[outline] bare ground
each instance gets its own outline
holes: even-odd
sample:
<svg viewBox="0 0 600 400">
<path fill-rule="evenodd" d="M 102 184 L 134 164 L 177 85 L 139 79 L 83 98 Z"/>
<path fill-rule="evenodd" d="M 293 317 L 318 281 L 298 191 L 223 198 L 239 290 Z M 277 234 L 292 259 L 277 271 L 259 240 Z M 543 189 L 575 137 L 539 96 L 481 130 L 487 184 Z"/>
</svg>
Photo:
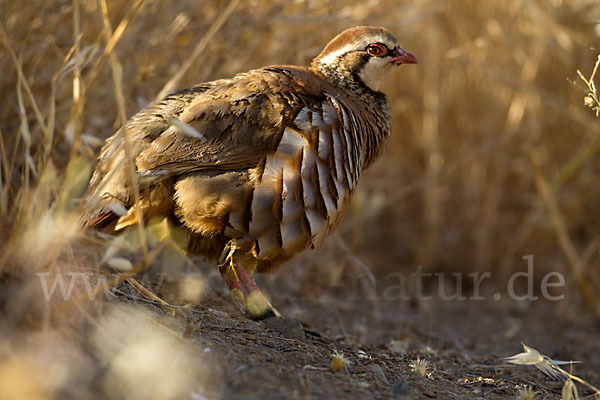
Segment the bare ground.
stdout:
<svg viewBox="0 0 600 400">
<path fill-rule="evenodd" d="M 483 301 L 417 301 L 385 300 L 382 291 L 370 292 L 372 300 L 351 290 L 351 286 L 331 287 L 320 292 L 319 297 L 305 295 L 292 284 L 294 274 L 283 271 L 278 277 L 263 280 L 262 285 L 275 299 L 275 303 L 287 318 L 283 319 L 270 318 L 260 321 L 250 319 L 235 307 L 222 285 L 213 274 L 208 292 L 201 304 L 191 308 L 173 308 L 142 300 L 129 285 L 122 285 L 116 292 L 116 301 L 141 303 L 155 314 L 156 320 L 210 356 L 216 392 L 210 390 L 192 395 L 229 399 L 354 399 L 377 398 L 495 399 L 516 398 L 520 390 L 530 386 L 538 398 L 560 399 L 563 382 L 550 379 L 534 368 L 507 364 L 502 358 L 521 352 L 523 343 L 556 360 L 580 360 L 571 372 L 593 384 L 600 381 L 600 323 L 595 318 L 573 305 L 541 301 L 523 303 Z M 335 373 L 329 368 L 335 351 L 349 362 Z M 425 359 L 429 363 L 424 377 L 414 369 L 416 359 Z M 590 395 L 592 391 L 580 389 L 580 394 Z"/>
</svg>

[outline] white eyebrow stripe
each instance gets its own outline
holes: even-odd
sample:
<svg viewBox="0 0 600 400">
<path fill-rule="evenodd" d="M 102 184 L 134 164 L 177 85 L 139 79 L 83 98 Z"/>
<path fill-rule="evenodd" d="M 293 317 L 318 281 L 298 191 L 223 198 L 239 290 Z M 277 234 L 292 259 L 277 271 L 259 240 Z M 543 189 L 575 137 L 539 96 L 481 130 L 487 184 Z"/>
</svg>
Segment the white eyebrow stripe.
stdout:
<svg viewBox="0 0 600 400">
<path fill-rule="evenodd" d="M 320 58 L 319 62 L 323 64 L 328 64 L 334 62 L 337 57 L 349 51 L 354 50 L 361 50 L 366 48 L 368 44 L 375 43 L 383 43 L 387 48 L 392 49 L 398 44 L 390 43 L 387 37 L 377 34 L 368 37 L 359 42 L 348 44 Z"/>
<path fill-rule="evenodd" d="M 356 48 L 355 47 L 354 45 L 345 45 L 337 50 L 328 54 L 321 58 L 320 58 L 319 62 L 323 64 L 330 64 L 334 62 L 337 58 L 338 56 Z"/>
</svg>

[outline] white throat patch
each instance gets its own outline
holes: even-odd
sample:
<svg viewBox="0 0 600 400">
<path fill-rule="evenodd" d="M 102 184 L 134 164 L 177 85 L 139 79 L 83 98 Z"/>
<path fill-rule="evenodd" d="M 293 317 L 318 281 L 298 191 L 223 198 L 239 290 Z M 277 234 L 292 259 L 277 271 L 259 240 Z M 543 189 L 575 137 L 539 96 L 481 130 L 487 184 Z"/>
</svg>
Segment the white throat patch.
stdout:
<svg viewBox="0 0 600 400">
<path fill-rule="evenodd" d="M 379 91 L 379 88 L 383 79 L 391 69 L 390 66 L 392 66 L 387 59 L 375 57 L 371 57 L 368 61 L 363 67 L 361 71 L 358 74 L 363 83 L 371 89 L 375 91 Z"/>
</svg>

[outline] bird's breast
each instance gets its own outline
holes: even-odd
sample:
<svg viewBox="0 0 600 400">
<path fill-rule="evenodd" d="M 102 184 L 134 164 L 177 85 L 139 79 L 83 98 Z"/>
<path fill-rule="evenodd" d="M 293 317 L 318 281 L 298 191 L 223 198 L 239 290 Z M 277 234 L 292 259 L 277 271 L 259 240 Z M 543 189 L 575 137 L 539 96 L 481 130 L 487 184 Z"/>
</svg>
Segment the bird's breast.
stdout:
<svg viewBox="0 0 600 400">
<path fill-rule="evenodd" d="M 288 259 L 301 250 L 320 245 L 328 234 L 335 230 L 349 204 L 352 193 L 357 184 L 364 160 L 363 139 L 359 131 L 359 123 L 343 104 L 330 97 L 318 111 L 307 107 L 300 110 L 291 124 L 283 129 L 274 151 L 265 157 L 264 161 L 253 173 L 253 185 L 246 205 L 230 213 L 228 222 L 234 232 L 247 229 L 247 233 L 236 239 L 240 248 L 248 248 L 260 267 L 261 263 L 268 265 Z M 245 227 L 235 222 L 243 220 L 249 210 L 249 225 Z"/>
</svg>

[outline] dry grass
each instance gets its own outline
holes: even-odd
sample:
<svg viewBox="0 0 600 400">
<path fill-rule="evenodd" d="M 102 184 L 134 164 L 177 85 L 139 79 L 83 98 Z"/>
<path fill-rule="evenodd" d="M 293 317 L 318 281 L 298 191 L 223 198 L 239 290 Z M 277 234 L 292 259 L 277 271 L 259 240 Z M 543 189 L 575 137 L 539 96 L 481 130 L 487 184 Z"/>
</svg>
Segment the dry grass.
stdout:
<svg viewBox="0 0 600 400">
<path fill-rule="evenodd" d="M 558 361 L 551 358 L 540 353 L 536 350 L 523 344 L 524 352 L 510 357 L 506 357 L 505 360 L 510 363 L 520 365 L 533 365 L 549 377 L 560 380 L 564 378 L 565 382 L 563 389 L 563 399 L 570 398 L 578 398 L 578 392 L 574 382 L 577 382 L 593 391 L 593 397 L 600 397 L 600 390 L 588 382 L 572 374 L 558 365 L 569 365 L 572 370 L 574 364 L 578 364 L 580 361 Z"/>
<path fill-rule="evenodd" d="M 45 305 L 30 282 L 38 272 L 84 271 L 97 265 L 102 256 L 82 245 L 78 227 L 79 201 L 100 145 L 126 118 L 167 91 L 273 63 L 307 63 L 335 33 L 356 24 L 375 24 L 390 27 L 421 62 L 418 68 L 402 68 L 386 81 L 385 90 L 391 100 L 393 132 L 387 154 L 366 173 L 341 231 L 345 251 L 333 247 L 331 263 L 350 248 L 349 265 L 360 259 L 378 275 L 397 270 L 410 272 L 419 264 L 427 270 L 460 272 L 491 271 L 495 282 L 502 285 L 511 273 L 524 269 L 523 255 L 534 254 L 537 279 L 554 270 L 567 276 L 568 296 L 580 297 L 598 314 L 600 299 L 592 289 L 600 286 L 600 206 L 600 184 L 600 120 L 595 118 L 587 85 L 582 92 L 575 84 L 579 68 L 585 78 L 591 76 L 599 49 L 589 47 L 598 42 L 600 9 L 597 0 L 558 0 L 483 2 L 476 0 L 436 1 L 419 0 L 320 1 L 205 1 L 192 3 L 146 0 L 130 1 L 120 0 L 26 1 L 4 0 L 0 17 L 0 93 L 0 238 L 1 305 L 9 313 L 2 330 L 6 342 L 24 325 L 49 328 L 70 307 L 89 317 L 85 325 L 97 326 L 96 308 L 83 305 Z M 160 254 L 150 248 L 136 261 L 132 274 L 117 278 L 124 281 Z M 152 240 L 140 225 L 141 248 Z M 40 377 L 39 391 L 56 387 Z M 24 356 L 13 361 L 23 368 L 31 361 Z"/>
<path fill-rule="evenodd" d="M 464 0 L 459 2 L 408 1 L 402 4 L 380 1 L 365 6 L 349 2 L 339 10 L 334 2 L 247 2 L 234 8 L 218 1 L 190 7 L 164 2 L 109 2 L 78 1 L 68 4 L 7 2 L 3 20 L 3 74 L 0 85 L 6 98 L 0 111 L 2 136 L 2 184 L 0 209 L 7 230 L 12 233 L 24 201 L 49 165 L 55 165 L 58 176 L 65 176 L 66 166 L 84 162 L 93 163 L 99 139 L 107 138 L 125 118 L 153 100 L 164 86 L 170 90 L 272 63 L 306 63 L 335 32 L 358 23 L 375 23 L 393 28 L 405 45 L 423 60 L 419 68 L 404 68 L 387 80 L 386 91 L 392 101 L 394 133 L 386 156 L 368 173 L 343 232 L 354 250 L 375 269 L 413 268 L 420 263 L 428 269 L 460 271 L 483 270 L 506 274 L 522 267 L 521 255 L 535 254 L 537 267 L 571 273 L 564 257 L 556 251 L 555 231 L 536 186 L 536 174 L 529 161 L 532 153 L 545 180 L 551 181 L 559 212 L 572 239 L 574 252 L 582 254 L 597 240 L 598 213 L 593 200 L 600 197 L 593 180 L 598 168 L 596 158 L 599 122 L 581 106 L 583 94 L 568 82 L 577 80 L 576 70 L 591 71 L 596 53 L 588 47 L 596 40 L 592 15 L 599 12 L 593 1 L 510 2 L 494 5 Z M 579 270 L 585 279 L 599 280 L 588 266 L 599 260 L 594 250 Z M 564 167 L 583 150 L 587 155 L 565 174 Z"/>
<path fill-rule="evenodd" d="M 430 364 L 428 360 L 419 358 L 418 358 L 411 364 L 410 364 L 412 371 L 418 374 L 422 377 L 426 377 L 430 375 L 432 373 L 427 370 L 430 368 Z"/>
</svg>

